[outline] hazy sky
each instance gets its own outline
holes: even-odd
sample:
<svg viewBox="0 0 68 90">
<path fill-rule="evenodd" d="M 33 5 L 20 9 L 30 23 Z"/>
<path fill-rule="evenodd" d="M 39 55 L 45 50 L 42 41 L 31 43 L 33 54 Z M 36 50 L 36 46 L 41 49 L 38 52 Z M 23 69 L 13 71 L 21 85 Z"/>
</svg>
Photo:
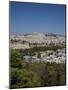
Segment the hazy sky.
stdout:
<svg viewBox="0 0 68 90">
<path fill-rule="evenodd" d="M 65 32 L 65 7 L 64 5 L 44 4 L 33 3 L 17 2 L 10 2 L 10 33 L 13 34 L 19 34 L 26 33 L 39 32 L 43 32 L 45 33 L 50 32 L 60 34 L 64 34 Z"/>
</svg>

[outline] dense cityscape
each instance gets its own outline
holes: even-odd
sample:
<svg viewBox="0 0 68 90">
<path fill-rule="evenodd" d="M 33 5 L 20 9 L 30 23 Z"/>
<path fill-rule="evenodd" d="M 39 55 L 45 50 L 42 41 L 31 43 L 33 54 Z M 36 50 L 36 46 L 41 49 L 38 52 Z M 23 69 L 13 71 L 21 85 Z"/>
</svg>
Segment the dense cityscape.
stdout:
<svg viewBox="0 0 68 90">
<path fill-rule="evenodd" d="M 38 47 L 39 48 L 40 47 L 44 48 L 45 47 L 52 46 L 56 47 L 57 46 L 61 47 L 60 46 L 63 48 L 57 48 L 56 51 L 52 50 L 53 49 L 49 50 L 50 49 L 47 50 L 42 51 L 44 50 L 42 50 L 38 52 L 34 52 L 34 55 L 26 54 L 28 55 L 23 56 L 26 62 L 30 61 L 33 62 L 46 62 L 53 63 L 51 62 L 61 63 L 65 63 L 65 55 L 66 57 L 65 52 L 66 54 L 65 49 L 65 37 L 62 35 L 58 35 L 51 33 L 46 34 L 34 32 L 35 33 L 30 34 L 20 35 L 13 35 L 10 37 L 11 41 L 10 48 L 15 49 L 20 49 L 24 50 L 33 48 Z"/>
</svg>

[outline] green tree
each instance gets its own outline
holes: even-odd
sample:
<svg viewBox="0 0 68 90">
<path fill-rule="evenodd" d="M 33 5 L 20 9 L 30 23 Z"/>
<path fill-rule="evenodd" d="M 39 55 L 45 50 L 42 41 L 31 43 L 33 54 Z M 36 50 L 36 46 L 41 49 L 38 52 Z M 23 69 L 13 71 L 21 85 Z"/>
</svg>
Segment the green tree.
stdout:
<svg viewBox="0 0 68 90">
<path fill-rule="evenodd" d="M 41 53 L 38 53 L 38 56 L 36 57 L 40 58 L 41 57 Z"/>
<path fill-rule="evenodd" d="M 24 60 L 21 60 L 21 55 L 18 50 L 13 49 L 11 50 L 10 51 L 10 66 L 12 67 L 16 67 L 21 68 L 22 66 L 22 61 Z"/>
<path fill-rule="evenodd" d="M 25 69 L 11 68 L 11 70 L 10 74 L 11 72 L 10 77 L 11 78 L 10 83 L 11 84 L 10 88 L 21 88 L 26 87 L 24 88 L 29 87 L 40 86 L 40 80 L 38 76 L 36 75 L 37 74 L 32 71 L 28 71 Z"/>
</svg>

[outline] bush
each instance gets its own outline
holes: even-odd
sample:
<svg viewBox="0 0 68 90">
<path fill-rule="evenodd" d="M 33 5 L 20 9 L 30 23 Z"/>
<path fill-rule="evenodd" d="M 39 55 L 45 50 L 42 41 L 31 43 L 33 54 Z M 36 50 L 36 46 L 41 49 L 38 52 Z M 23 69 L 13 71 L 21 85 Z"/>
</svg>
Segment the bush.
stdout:
<svg viewBox="0 0 68 90">
<path fill-rule="evenodd" d="M 28 71 L 25 69 L 11 68 L 10 77 L 11 81 L 10 79 L 10 88 L 22 88 L 33 87 L 40 86 L 40 80 L 38 76 L 33 72 L 32 71 Z"/>
</svg>

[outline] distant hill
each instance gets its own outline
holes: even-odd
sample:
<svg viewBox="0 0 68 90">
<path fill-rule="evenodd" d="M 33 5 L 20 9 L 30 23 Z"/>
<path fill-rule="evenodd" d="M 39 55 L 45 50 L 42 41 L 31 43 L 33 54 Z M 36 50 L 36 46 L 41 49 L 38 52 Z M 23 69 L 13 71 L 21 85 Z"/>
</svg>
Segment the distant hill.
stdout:
<svg viewBox="0 0 68 90">
<path fill-rule="evenodd" d="M 64 37 L 64 35 L 59 34 L 49 33 L 44 35 L 47 36 L 52 36 L 56 37 L 59 36 Z"/>
<path fill-rule="evenodd" d="M 52 36 L 56 37 L 60 36 L 61 37 L 65 37 L 65 35 L 58 34 L 52 33 L 46 33 L 48 34 L 44 33 L 34 32 L 32 33 L 21 34 L 17 34 L 11 35 L 9 36 L 17 36 L 21 35 L 20 36 L 24 35 L 25 36 L 34 35 L 47 36 Z"/>
</svg>

